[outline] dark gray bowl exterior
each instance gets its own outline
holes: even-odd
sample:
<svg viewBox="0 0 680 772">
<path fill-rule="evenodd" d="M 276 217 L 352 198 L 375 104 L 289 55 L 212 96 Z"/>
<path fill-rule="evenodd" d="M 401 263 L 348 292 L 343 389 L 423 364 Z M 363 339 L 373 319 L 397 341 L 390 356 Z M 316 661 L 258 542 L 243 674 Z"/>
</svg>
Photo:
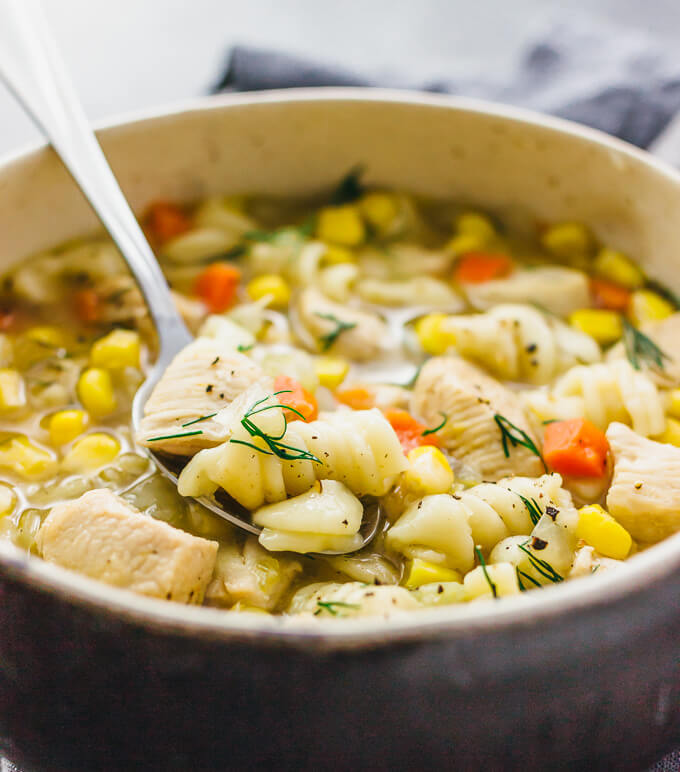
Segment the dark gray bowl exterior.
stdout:
<svg viewBox="0 0 680 772">
<path fill-rule="evenodd" d="M 8 572 L 0 574 L 0 733 L 4 753 L 28 770 L 195 770 L 264 768 L 303 769 L 538 769 L 639 770 L 680 740 L 679 578 L 572 616 L 562 614 L 546 624 L 527 621 L 510 629 L 447 637 L 445 633 L 426 635 L 420 640 L 343 651 L 268 642 L 260 646 L 225 635 L 203 636 L 133 621 L 106 610 L 64 599 Z"/>
</svg>

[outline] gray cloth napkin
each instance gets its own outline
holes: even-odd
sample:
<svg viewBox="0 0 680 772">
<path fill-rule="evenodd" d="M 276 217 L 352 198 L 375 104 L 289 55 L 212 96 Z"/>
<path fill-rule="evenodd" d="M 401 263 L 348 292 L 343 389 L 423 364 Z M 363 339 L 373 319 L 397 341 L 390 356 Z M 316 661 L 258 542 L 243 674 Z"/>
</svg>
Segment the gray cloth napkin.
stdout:
<svg viewBox="0 0 680 772">
<path fill-rule="evenodd" d="M 604 26 L 583 20 L 548 22 L 528 41 L 517 65 L 506 73 L 473 74 L 453 79 L 443 75 L 424 82 L 412 82 L 398 75 L 382 76 L 329 65 L 280 52 L 241 46 L 232 48 L 224 75 L 216 87 L 216 91 L 251 91 L 267 89 L 318 86 L 388 86 L 490 99 L 541 111 L 577 121 L 617 136 L 641 147 L 650 147 L 680 110 L 680 54 L 674 56 L 644 35 L 632 30 Z M 680 768 L 679 749 L 658 762 L 650 772 L 678 772 Z"/>
</svg>

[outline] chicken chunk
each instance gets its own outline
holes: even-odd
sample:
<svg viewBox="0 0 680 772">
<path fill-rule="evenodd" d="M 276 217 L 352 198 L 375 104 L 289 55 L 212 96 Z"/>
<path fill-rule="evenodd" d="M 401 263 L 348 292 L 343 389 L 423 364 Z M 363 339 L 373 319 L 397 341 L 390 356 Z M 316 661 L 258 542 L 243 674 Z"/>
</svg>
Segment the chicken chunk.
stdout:
<svg viewBox="0 0 680 772">
<path fill-rule="evenodd" d="M 234 351 L 229 343 L 217 339 L 200 337 L 183 349 L 174 359 L 154 389 L 144 408 L 144 415 L 136 438 L 139 443 L 155 450 L 178 455 L 193 455 L 202 449 L 215 446 L 225 439 L 224 425 L 210 418 L 191 425 L 197 419 L 213 415 L 225 407 L 262 376 L 262 369 L 245 355 Z M 152 438 L 166 436 L 170 439 L 156 440 Z M 172 435 L 188 435 L 176 437 Z"/>
<path fill-rule="evenodd" d="M 634 539 L 642 542 L 655 543 L 680 530 L 680 448 L 645 438 L 621 423 L 612 423 L 606 433 L 614 460 L 613 480 L 606 498 L 607 508 L 611 515 L 625 527 Z"/>
<path fill-rule="evenodd" d="M 470 303 L 479 310 L 487 310 L 500 303 L 534 303 L 559 316 L 566 316 L 573 311 L 590 305 L 589 283 L 587 275 L 581 271 L 558 266 L 542 266 L 528 270 L 517 270 L 508 277 L 476 284 L 466 285 L 465 289 Z"/>
<path fill-rule="evenodd" d="M 507 454 L 502 443 L 503 438 L 497 419 L 505 418 L 521 431 L 538 447 L 538 442 L 532 433 L 517 395 L 470 363 L 454 357 L 438 357 L 429 360 L 423 368 L 416 382 L 411 402 L 412 411 L 428 425 L 433 426 L 441 423 L 443 413 L 448 417 L 447 423 L 439 433 L 444 448 L 459 460 L 478 471 L 484 480 L 493 481 L 512 475 L 539 476 L 545 471 L 540 458 L 524 446 L 507 441 Z M 521 436 L 517 430 L 511 429 L 513 435 Z"/>
<path fill-rule="evenodd" d="M 144 515 L 107 489 L 97 489 L 86 493 L 76 500 L 54 506 L 39 530 L 36 541 L 39 550 L 45 560 L 86 575 L 111 585 L 149 596 L 184 603 L 200 604 L 212 575 L 218 547 L 216 542 L 193 536 L 163 522 Z"/>
<path fill-rule="evenodd" d="M 309 287 L 301 292 L 295 307 L 300 324 L 304 329 L 301 336 L 305 344 L 315 351 L 321 351 L 344 356 L 356 361 L 366 361 L 374 358 L 381 353 L 388 335 L 387 326 L 377 315 L 333 302 L 315 288 Z"/>
<path fill-rule="evenodd" d="M 323 582 L 305 586 L 296 592 L 289 605 L 288 612 L 292 614 L 311 614 L 328 618 L 380 616 L 388 617 L 395 612 L 420 608 L 420 602 L 405 588 L 397 586 L 373 586 L 358 582 L 337 583 Z"/>
</svg>

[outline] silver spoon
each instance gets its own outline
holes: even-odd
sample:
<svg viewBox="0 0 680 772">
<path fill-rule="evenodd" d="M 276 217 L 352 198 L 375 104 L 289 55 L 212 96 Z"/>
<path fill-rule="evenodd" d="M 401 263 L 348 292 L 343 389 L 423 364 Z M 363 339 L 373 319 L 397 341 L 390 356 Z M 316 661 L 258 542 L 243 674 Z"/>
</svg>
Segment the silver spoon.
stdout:
<svg viewBox="0 0 680 772">
<path fill-rule="evenodd" d="M 89 124 L 38 3 L 34 0 L 0 0 L 0 77 L 46 136 L 118 247 L 143 295 L 158 337 L 158 358 L 134 397 L 132 408 L 132 424 L 137 431 L 143 416 L 143 409 L 154 387 L 176 354 L 194 339 L 174 306 L 165 277 L 114 176 Z M 211 498 L 203 497 L 196 500 L 220 517 L 257 536 L 262 532 L 234 508 L 230 511 Z M 363 540 L 358 550 L 373 539 L 379 524 L 379 507 L 367 507 L 361 530 Z M 177 483 L 177 476 L 166 460 L 147 450 L 164 476 Z M 344 554 L 330 551 L 323 554 Z"/>
</svg>

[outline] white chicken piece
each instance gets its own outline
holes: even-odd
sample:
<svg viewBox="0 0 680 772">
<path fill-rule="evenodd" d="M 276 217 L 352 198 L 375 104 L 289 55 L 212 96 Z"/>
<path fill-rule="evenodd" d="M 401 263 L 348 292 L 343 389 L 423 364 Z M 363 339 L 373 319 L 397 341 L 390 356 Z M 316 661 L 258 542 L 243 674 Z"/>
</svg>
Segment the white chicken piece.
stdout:
<svg viewBox="0 0 680 772">
<path fill-rule="evenodd" d="M 420 608 L 422 606 L 409 591 L 400 586 L 372 586 L 357 582 L 340 583 L 322 582 L 305 586 L 295 593 L 288 608 L 289 614 L 305 614 L 328 618 L 383 616 L 387 618 L 396 612 Z"/>
<path fill-rule="evenodd" d="M 480 310 L 487 310 L 500 303 L 534 303 L 559 316 L 566 316 L 573 311 L 590 305 L 590 299 L 588 278 L 586 274 L 574 269 L 558 266 L 543 266 L 530 269 L 518 269 L 508 277 L 475 284 L 468 284 L 463 287 L 472 306 Z"/>
<path fill-rule="evenodd" d="M 248 537 L 241 548 L 234 542 L 220 545 L 213 577 L 206 591 L 206 602 L 211 605 L 228 606 L 239 603 L 269 611 L 273 610 L 294 579 L 302 570 L 301 563 L 285 555 L 273 556 L 260 546 L 255 537 Z"/>
<path fill-rule="evenodd" d="M 230 342 L 217 339 L 199 337 L 179 352 L 154 388 L 144 408 L 144 415 L 136 438 L 139 443 L 155 450 L 178 455 L 193 455 L 202 449 L 215 446 L 225 439 L 225 429 L 222 423 L 206 416 L 213 416 L 230 403 L 263 375 L 261 368 L 246 356 L 233 350 Z M 157 437 L 168 437 L 168 439 L 153 440 Z"/>
<path fill-rule="evenodd" d="M 143 595 L 184 603 L 201 604 L 213 572 L 218 544 L 174 528 L 166 523 L 144 515 L 107 489 L 96 489 L 86 493 L 76 500 L 58 504 L 51 510 L 37 534 L 36 545 L 45 560 L 117 587 L 124 588 Z"/>
<path fill-rule="evenodd" d="M 625 561 L 618 560 L 601 556 L 596 552 L 592 546 L 584 545 L 576 551 L 571 570 L 568 575 L 569 579 L 589 576 L 595 574 L 599 574 L 624 565 Z"/>
<path fill-rule="evenodd" d="M 448 421 L 439 433 L 444 448 L 456 458 L 479 472 L 483 480 L 494 481 L 511 475 L 540 476 L 545 470 L 539 457 L 521 444 L 514 445 L 508 440 L 506 453 L 499 421 L 513 434 L 523 439 L 521 432 L 538 448 L 538 441 L 533 435 L 517 395 L 470 363 L 456 357 L 437 357 L 429 360 L 422 369 L 416 382 L 411 402 L 411 409 L 426 425 L 435 426 L 441 423 L 443 413 Z M 507 422 L 517 427 L 513 430 Z"/>
<path fill-rule="evenodd" d="M 612 422 L 606 433 L 614 460 L 613 478 L 606 500 L 608 512 L 625 527 L 635 540 L 653 544 L 680 530 L 680 448 L 644 438 L 623 424 Z"/>
<path fill-rule="evenodd" d="M 382 351 L 388 336 L 387 326 L 378 315 L 333 302 L 314 287 L 309 287 L 301 292 L 295 307 L 300 326 L 304 328 L 302 332 L 303 343 L 313 351 L 317 351 L 344 356 L 355 361 L 365 361 L 377 357 Z"/>
</svg>

